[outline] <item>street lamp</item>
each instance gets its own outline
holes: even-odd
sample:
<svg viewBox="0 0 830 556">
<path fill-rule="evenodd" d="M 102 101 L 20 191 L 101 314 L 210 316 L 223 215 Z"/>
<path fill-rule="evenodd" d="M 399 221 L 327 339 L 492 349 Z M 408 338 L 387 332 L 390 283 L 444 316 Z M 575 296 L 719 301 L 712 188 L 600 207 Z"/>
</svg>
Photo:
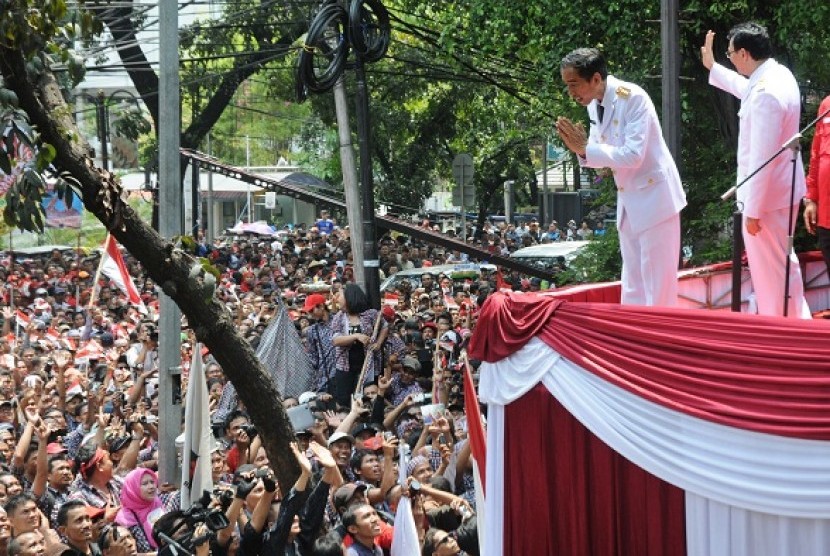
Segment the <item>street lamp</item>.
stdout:
<svg viewBox="0 0 830 556">
<path fill-rule="evenodd" d="M 108 140 L 110 133 L 110 117 L 109 110 L 112 105 L 116 103 L 120 103 L 125 101 L 134 103 L 137 109 L 141 110 L 141 105 L 138 98 L 128 90 L 122 89 L 118 89 L 107 95 L 100 89 L 96 95 L 92 95 L 84 91 L 77 92 L 73 95 L 73 99 L 81 99 L 94 105 L 96 113 L 96 125 L 97 137 L 100 144 L 101 164 L 103 168 L 109 170 L 109 157 Z M 77 111 L 75 115 L 82 113 L 84 111 Z"/>
</svg>

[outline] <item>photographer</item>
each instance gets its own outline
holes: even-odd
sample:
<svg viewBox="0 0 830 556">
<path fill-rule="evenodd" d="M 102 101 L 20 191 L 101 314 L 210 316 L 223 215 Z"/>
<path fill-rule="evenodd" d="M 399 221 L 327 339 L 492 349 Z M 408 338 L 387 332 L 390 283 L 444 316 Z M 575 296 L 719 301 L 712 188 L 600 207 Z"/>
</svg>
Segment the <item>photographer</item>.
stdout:
<svg viewBox="0 0 830 556">
<path fill-rule="evenodd" d="M 292 443 L 292 450 L 302 472 L 290 492 L 281 502 L 278 513 L 270 526 L 266 529 L 266 524 L 274 517 L 271 511 L 272 503 L 277 495 L 277 487 L 273 473 L 269 470 L 262 480 L 264 491 L 256 505 L 249 521 L 243 529 L 240 544 L 240 552 L 247 556 L 262 554 L 271 555 L 297 553 L 293 546 L 291 552 L 287 552 L 287 547 L 293 544 L 300 532 L 299 522 L 296 518 L 309 496 L 307 488 L 311 473 L 311 464 L 306 456 L 300 453 L 296 445 Z M 256 477 L 249 477 L 245 479 L 257 481 Z"/>
</svg>

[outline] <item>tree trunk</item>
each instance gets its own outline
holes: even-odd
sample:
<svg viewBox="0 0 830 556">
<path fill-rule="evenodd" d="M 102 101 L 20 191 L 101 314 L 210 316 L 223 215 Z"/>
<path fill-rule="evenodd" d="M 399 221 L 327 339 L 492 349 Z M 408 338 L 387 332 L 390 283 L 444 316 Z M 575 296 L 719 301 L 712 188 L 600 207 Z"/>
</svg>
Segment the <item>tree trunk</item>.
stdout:
<svg viewBox="0 0 830 556">
<path fill-rule="evenodd" d="M 71 111 L 64 101 L 57 82 L 51 72 L 44 73 L 36 85 L 28 79 L 25 62 L 20 52 L 0 46 L 0 70 L 7 86 L 16 92 L 20 100 L 20 107 L 25 111 L 45 142 L 54 146 L 58 154 L 52 164 L 60 171 L 68 172 L 78 183 L 85 207 L 97 217 L 116 238 L 144 267 L 149 275 L 181 309 L 199 340 L 207 346 L 238 391 L 260 433 L 272 467 L 286 493 L 300 472 L 289 445 L 293 437 L 292 429 L 281 402 L 281 396 L 249 345 L 238 333 L 229 310 L 217 301 L 212 288 L 207 288 L 189 276 L 191 269 L 198 261 L 174 246 L 169 239 L 163 238 L 140 218 L 126 202 L 124 192 L 114 174 L 94 166 L 79 138 L 80 134 L 71 117 Z"/>
</svg>

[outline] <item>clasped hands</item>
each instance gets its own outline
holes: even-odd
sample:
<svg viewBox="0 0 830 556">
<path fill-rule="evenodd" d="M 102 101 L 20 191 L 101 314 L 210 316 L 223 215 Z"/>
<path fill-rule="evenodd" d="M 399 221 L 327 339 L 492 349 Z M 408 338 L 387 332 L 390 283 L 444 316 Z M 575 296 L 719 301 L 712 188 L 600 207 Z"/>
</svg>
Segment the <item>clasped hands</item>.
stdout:
<svg viewBox="0 0 830 556">
<path fill-rule="evenodd" d="M 581 123 L 575 123 L 566 117 L 560 116 L 556 122 L 556 131 L 566 147 L 573 152 L 582 157 L 585 156 L 588 140 L 586 131 Z"/>
</svg>

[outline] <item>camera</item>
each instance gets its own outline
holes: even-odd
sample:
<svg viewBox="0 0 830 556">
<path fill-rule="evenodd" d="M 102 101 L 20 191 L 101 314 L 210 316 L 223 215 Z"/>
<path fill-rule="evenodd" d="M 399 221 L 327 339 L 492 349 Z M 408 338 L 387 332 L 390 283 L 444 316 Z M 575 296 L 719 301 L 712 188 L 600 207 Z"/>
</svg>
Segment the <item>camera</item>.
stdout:
<svg viewBox="0 0 830 556">
<path fill-rule="evenodd" d="M 193 504 L 189 509 L 184 512 L 184 518 L 192 531 L 199 524 L 203 522 L 212 533 L 223 529 L 229 526 L 229 521 L 224 512 L 215 508 L 210 508 L 211 498 L 210 492 L 204 491 L 202 496 L 199 501 Z"/>
<path fill-rule="evenodd" d="M 242 430 L 248 436 L 249 440 L 253 440 L 257 436 L 258 432 L 254 424 L 247 423 L 240 426 L 240 430 Z"/>
<path fill-rule="evenodd" d="M 425 393 L 421 392 L 422 393 L 413 394 L 412 397 L 412 402 L 416 404 L 419 404 L 424 403 L 425 399 Z"/>
<path fill-rule="evenodd" d="M 214 487 L 213 493 L 214 497 L 218 500 L 222 508 L 226 509 L 232 502 L 234 497 L 234 493 L 232 489 L 225 486 L 218 486 Z"/>
</svg>

